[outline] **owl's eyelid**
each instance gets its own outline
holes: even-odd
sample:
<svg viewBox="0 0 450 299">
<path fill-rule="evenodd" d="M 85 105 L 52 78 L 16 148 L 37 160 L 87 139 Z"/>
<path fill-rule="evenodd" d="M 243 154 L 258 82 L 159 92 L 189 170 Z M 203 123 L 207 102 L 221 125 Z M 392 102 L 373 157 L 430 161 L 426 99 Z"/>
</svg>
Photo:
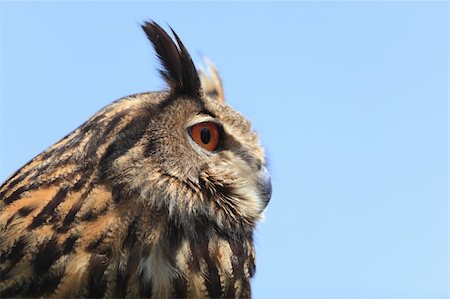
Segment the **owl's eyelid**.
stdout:
<svg viewBox="0 0 450 299">
<path fill-rule="evenodd" d="M 216 124 L 221 128 L 223 127 L 222 123 L 215 118 L 210 115 L 204 114 L 200 114 L 202 115 L 197 115 L 186 124 L 186 128 L 189 128 L 197 124 L 207 122 L 213 122 Z"/>
</svg>

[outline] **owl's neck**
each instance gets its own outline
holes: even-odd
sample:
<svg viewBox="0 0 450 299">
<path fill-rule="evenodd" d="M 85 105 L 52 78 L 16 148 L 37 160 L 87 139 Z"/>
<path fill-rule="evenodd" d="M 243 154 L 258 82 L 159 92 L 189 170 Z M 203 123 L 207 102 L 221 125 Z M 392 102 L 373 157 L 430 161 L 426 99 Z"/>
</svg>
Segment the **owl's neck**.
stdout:
<svg viewBox="0 0 450 299">
<path fill-rule="evenodd" d="M 140 291 L 140 296 L 148 297 L 151 293 L 153 298 L 188 297 L 235 298 L 250 297 L 250 286 L 249 281 L 254 272 L 255 265 L 253 244 L 251 238 L 238 240 L 206 231 L 198 231 L 196 236 L 188 237 L 183 232 L 173 228 L 169 225 L 163 237 L 159 243 L 141 256 L 137 269 L 140 274 L 141 286 L 148 286 Z"/>
</svg>

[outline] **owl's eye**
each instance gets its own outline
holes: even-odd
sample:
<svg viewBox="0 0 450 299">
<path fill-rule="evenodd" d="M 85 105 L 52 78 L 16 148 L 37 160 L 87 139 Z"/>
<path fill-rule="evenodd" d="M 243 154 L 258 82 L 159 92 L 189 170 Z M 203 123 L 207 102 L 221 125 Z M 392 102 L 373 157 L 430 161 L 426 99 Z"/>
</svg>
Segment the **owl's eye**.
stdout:
<svg viewBox="0 0 450 299">
<path fill-rule="evenodd" d="M 200 146 L 205 149 L 209 151 L 215 151 L 219 144 L 219 138 L 220 136 L 218 124 L 214 122 L 203 122 L 194 125 L 190 128 L 190 132 L 193 140 Z"/>
</svg>

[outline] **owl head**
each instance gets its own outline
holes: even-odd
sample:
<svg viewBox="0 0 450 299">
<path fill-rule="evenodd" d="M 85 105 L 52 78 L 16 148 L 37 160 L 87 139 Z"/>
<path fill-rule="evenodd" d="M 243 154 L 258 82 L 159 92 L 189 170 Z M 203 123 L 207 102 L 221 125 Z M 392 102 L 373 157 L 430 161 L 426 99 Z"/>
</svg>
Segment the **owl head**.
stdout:
<svg viewBox="0 0 450 299">
<path fill-rule="evenodd" d="M 201 219 L 203 223 L 213 223 L 216 228 L 225 233 L 239 234 L 250 231 L 266 206 L 271 196 L 271 180 L 265 165 L 264 152 L 249 121 L 223 101 L 220 95 L 222 89 L 219 80 L 211 81 L 203 72 L 202 82 L 188 52 L 174 31 L 175 43 L 161 27 L 153 22 L 146 22 L 142 27 L 153 46 L 162 65 L 160 73 L 169 87 L 167 92 L 140 94 L 135 97 L 145 114 L 139 120 L 145 123 L 145 129 L 126 153 L 117 158 L 107 155 L 102 164 L 107 174 L 128 192 L 138 192 L 147 204 L 158 208 L 167 206 L 169 213 L 169 218 L 180 225 Z M 130 142 L 129 136 L 125 134 L 124 142 Z"/>
</svg>

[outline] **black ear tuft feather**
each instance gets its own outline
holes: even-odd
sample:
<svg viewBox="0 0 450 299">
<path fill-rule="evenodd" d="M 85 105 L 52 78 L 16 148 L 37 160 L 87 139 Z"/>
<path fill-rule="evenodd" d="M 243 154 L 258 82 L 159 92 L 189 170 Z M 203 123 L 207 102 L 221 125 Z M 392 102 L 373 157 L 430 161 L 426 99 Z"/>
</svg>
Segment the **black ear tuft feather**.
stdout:
<svg viewBox="0 0 450 299">
<path fill-rule="evenodd" d="M 142 27 L 147 36 L 152 43 L 163 68 L 160 73 L 167 83 L 173 93 L 197 97 L 201 95 L 201 84 L 196 69 L 188 52 L 176 33 L 171 29 L 178 45 L 176 45 L 169 35 L 156 23 L 152 21 L 150 22 L 145 22 Z"/>
</svg>

